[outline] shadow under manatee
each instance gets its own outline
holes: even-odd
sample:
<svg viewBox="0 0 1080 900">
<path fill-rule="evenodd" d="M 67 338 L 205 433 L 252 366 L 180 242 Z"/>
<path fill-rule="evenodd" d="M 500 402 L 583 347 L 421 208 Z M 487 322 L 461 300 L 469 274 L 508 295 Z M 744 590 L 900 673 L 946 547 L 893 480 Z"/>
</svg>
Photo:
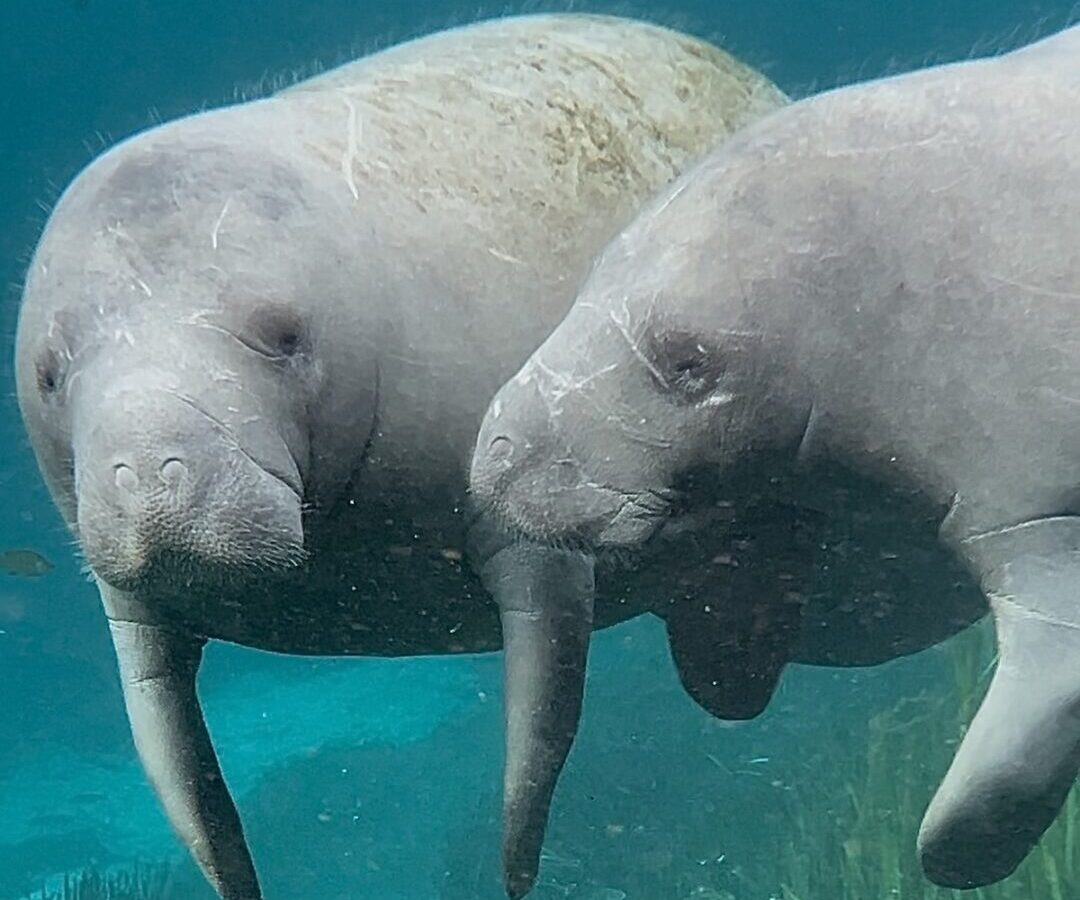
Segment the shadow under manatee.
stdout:
<svg viewBox="0 0 1080 900">
<path fill-rule="evenodd" d="M 503 900 L 499 861 L 502 754 L 501 655 L 492 654 L 455 662 L 332 665 L 308 687 L 281 682 L 273 689 L 253 672 L 228 679 L 229 691 L 207 697 L 212 730 L 219 736 L 225 769 L 237 791 L 267 900 L 354 900 L 357 896 L 377 900 Z M 900 693 L 920 691 L 940 678 L 933 653 L 866 671 L 790 668 L 771 707 L 755 721 L 733 724 L 711 719 L 684 694 L 672 666 L 661 622 L 647 616 L 595 635 L 590 662 L 586 707 L 580 735 L 555 797 L 541 873 L 531 900 L 615 900 L 662 897 L 666 900 L 719 900 L 766 897 L 775 862 L 762 851 L 793 830 L 789 812 L 798 786 L 827 779 L 836 743 L 862 733 L 857 724 Z M 187 857 L 177 851 L 178 863 L 160 900 L 213 900 L 213 893 Z M 72 866 L 95 861 L 101 847 L 68 847 Z M 165 828 L 156 805 L 142 817 Z M 130 779 L 149 805 L 148 788 L 132 774 Z"/>
<path fill-rule="evenodd" d="M 451 660 L 328 661 L 277 660 L 273 667 L 246 669 L 246 655 L 221 652 L 210 667 L 206 705 L 228 778 L 237 793 L 267 900 L 350 900 L 361 897 L 377 900 L 502 900 L 499 860 L 502 759 L 501 654 Z M 858 724 L 884 704 L 935 683 L 933 653 L 866 671 L 791 668 L 767 712 L 748 723 L 721 723 L 702 712 L 679 687 L 660 620 L 644 617 L 595 635 L 581 733 L 556 794 L 539 882 L 529 900 L 619 900 L 623 898 L 720 900 L 767 897 L 772 864 L 763 850 L 792 830 L 791 805 L 801 784 L 826 782 L 837 743 L 863 733 Z M 214 893 L 174 841 L 133 757 L 104 770 L 102 760 L 61 755 L 24 787 L 29 797 L 9 796 L 9 808 L 23 818 L 51 791 L 52 810 L 76 816 L 42 843 L 11 846 L 13 863 L 48 858 L 53 868 L 111 864 L 144 852 L 175 856 L 177 866 L 158 900 L 214 900 Z M 100 794 L 94 811 L 72 806 L 72 796 L 94 789 Z"/>
<path fill-rule="evenodd" d="M 737 860 L 753 858 L 757 841 L 781 826 L 783 785 L 775 781 L 759 755 L 794 743 L 786 712 L 737 726 L 713 720 L 698 709 L 682 691 L 670 661 L 661 622 L 644 619 L 597 634 L 590 663 L 588 699 L 582 730 L 555 799 L 540 881 L 531 897 L 539 899 L 614 900 L 625 897 L 725 900 L 747 880 Z M 412 741 L 372 740 L 350 747 L 337 743 L 312 748 L 309 755 L 262 775 L 240 800 L 266 896 L 272 900 L 351 900 L 364 896 L 380 900 L 503 900 L 499 861 L 502 758 L 501 655 L 473 659 L 476 702 L 460 707 L 425 737 Z M 213 896 L 191 863 L 184 859 L 164 900 L 212 900 Z"/>
<path fill-rule="evenodd" d="M 941 655 L 932 651 L 867 670 L 790 667 L 767 712 L 751 722 L 729 723 L 710 718 L 683 693 L 670 660 L 662 624 L 646 616 L 594 636 L 582 728 L 555 794 L 539 878 L 529 900 L 622 900 L 628 898 L 679 900 L 724 900 L 771 897 L 777 875 L 774 847 L 797 834 L 790 814 L 801 786 L 829 782 L 835 748 L 864 734 L 863 722 L 899 696 L 943 688 Z M 472 780 L 480 796 L 460 799 L 461 826 L 447 840 L 440 900 L 502 900 L 499 854 L 500 754 Z M 455 735 L 452 723 L 430 748 L 451 769 L 469 752 L 487 755 L 502 735 L 498 704 L 489 703 L 483 717 Z"/>
<path fill-rule="evenodd" d="M 448 834 L 456 833 L 479 795 L 495 798 L 500 774 L 499 747 L 501 715 L 496 677 L 486 677 L 496 690 L 480 688 L 477 702 L 464 707 L 421 739 L 404 742 L 369 738 L 355 746 L 312 746 L 307 756 L 266 773 L 240 801 L 261 882 L 268 900 L 354 900 L 359 897 L 396 900 L 438 897 L 443 871 L 443 848 Z M 165 900 L 213 900 L 214 896 L 190 861 L 185 859 L 174 876 L 174 886 Z M 498 674 L 488 665 L 490 676 Z"/>
</svg>

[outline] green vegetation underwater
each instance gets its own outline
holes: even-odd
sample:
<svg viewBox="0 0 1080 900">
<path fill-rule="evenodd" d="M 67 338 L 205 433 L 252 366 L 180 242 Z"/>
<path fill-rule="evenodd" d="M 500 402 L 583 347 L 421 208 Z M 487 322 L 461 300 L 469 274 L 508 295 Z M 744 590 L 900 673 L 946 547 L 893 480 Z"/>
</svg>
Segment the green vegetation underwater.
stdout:
<svg viewBox="0 0 1080 900">
<path fill-rule="evenodd" d="M 913 848 L 919 821 L 989 680 L 996 654 L 987 621 L 938 647 L 873 669 L 790 668 L 766 713 L 747 723 L 713 721 L 683 693 L 669 659 L 660 622 L 646 617 L 598 634 L 594 642 L 583 727 L 556 796 L 535 900 L 925 900 L 1065 900 L 1080 894 L 1080 800 L 1074 793 L 1058 821 L 1015 875 L 995 887 L 963 893 L 934 888 L 922 876 Z M 269 900 L 494 900 L 501 897 L 498 859 L 502 742 L 500 657 L 327 660 L 276 656 L 219 644 L 210 649 L 200 684 L 211 730 L 242 812 Z M 36 470 L 16 409 L 10 355 L 6 350 L 0 401 L 0 550 L 34 548 L 0 569 L 0 900 L 212 900 L 213 895 L 166 824 L 134 755 L 104 617 Z M 43 0 L 35 4 L 0 3 L 0 223 L 0 330 L 10 348 L 24 271 L 44 219 L 63 186 L 102 148 L 155 122 L 247 97 L 390 43 L 481 17 L 569 8 L 552 4 L 483 8 L 447 0 L 312 0 L 306 3 L 136 0 Z M 794 98 L 833 86 L 1024 44 L 1074 21 L 1074 4 L 1047 0 L 669 0 L 665 3 L 578 3 L 570 9 L 645 17 L 710 39 L 761 70 Z"/>
</svg>

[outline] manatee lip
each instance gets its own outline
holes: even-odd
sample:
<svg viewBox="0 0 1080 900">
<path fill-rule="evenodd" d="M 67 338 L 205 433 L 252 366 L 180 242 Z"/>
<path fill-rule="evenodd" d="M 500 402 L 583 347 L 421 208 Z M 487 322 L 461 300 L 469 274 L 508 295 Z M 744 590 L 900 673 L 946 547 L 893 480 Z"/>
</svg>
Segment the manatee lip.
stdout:
<svg viewBox="0 0 1080 900">
<path fill-rule="evenodd" d="M 507 544 L 519 540 L 595 555 L 610 550 L 643 547 L 655 539 L 682 497 L 682 492 L 672 488 L 646 488 L 639 491 L 628 491 L 588 480 L 580 485 L 581 489 L 600 492 L 618 498 L 613 512 L 591 520 L 585 517 L 556 531 L 539 526 L 527 516 L 513 509 L 506 492 L 484 498 L 471 506 L 466 518 L 468 530 L 485 533 L 473 538 L 473 543 L 483 550 L 474 555 L 476 559 L 488 558 Z"/>
<path fill-rule="evenodd" d="M 252 580 L 281 575 L 299 568 L 307 561 L 307 553 L 299 547 L 290 552 L 277 551 L 269 561 L 264 559 L 254 563 L 231 560 L 225 565 L 216 565 L 173 550 L 156 550 L 147 554 L 141 566 L 133 570 L 110 565 L 98 566 L 90 565 L 90 570 L 102 581 L 119 590 L 131 592 L 148 591 L 169 594 L 178 589 L 185 589 L 197 584 L 210 589 L 228 591 L 249 585 Z"/>
</svg>

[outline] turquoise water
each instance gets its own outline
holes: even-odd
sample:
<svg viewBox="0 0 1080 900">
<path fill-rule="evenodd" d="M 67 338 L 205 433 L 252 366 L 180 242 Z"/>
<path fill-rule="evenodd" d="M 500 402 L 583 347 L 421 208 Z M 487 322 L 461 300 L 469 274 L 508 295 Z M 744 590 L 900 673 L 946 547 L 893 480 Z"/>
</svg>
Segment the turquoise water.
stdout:
<svg viewBox="0 0 1080 900">
<path fill-rule="evenodd" d="M 498 795 L 501 772 L 499 659 L 311 661 L 214 646 L 200 681 L 210 725 L 246 823 L 269 900 L 498 898 Z M 538 898 L 680 900 L 779 896 L 777 837 L 792 833 L 799 789 L 834 776 L 836 748 L 849 746 L 868 717 L 924 690 L 948 692 L 941 650 L 866 672 L 792 668 L 770 710 L 755 722 L 732 726 L 709 720 L 680 691 L 656 622 L 639 620 L 597 637 L 583 730 L 558 794 Z M 102 147 L 153 122 L 263 91 L 319 64 L 327 67 L 367 50 L 477 16 L 474 5 L 443 2 L 150 2 L 146 0 L 44 0 L 36 5 L 0 4 L 0 328 L 10 348 L 23 268 L 57 191 Z M 40 580 L 0 575 L 0 900 L 22 897 L 65 871 L 160 861 L 174 862 L 165 897 L 212 898 L 168 829 L 134 759 L 104 620 L 38 477 L 16 415 L 9 353 L 5 352 L 0 393 L 0 548 L 31 546 L 57 564 Z M 712 39 L 763 71 L 792 94 L 1028 42 L 1069 22 L 1072 4 L 970 0 L 889 3 L 764 0 L 710 4 L 672 1 L 668 5 L 578 4 L 575 8 L 651 17 Z"/>
</svg>

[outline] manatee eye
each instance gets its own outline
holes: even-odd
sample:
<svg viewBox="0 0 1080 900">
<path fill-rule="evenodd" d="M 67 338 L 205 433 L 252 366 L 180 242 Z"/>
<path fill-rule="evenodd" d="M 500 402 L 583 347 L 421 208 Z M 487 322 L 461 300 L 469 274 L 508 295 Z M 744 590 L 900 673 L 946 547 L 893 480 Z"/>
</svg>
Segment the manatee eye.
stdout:
<svg viewBox="0 0 1080 900">
<path fill-rule="evenodd" d="M 291 356 L 298 352 L 301 344 L 301 338 L 298 330 L 285 330 L 278 336 L 278 346 L 282 355 Z"/>
<path fill-rule="evenodd" d="M 717 348 L 711 348 L 699 337 L 689 333 L 667 332 L 658 335 L 651 341 L 650 352 L 651 360 L 661 386 L 675 392 L 680 399 L 686 402 L 695 402 L 701 400 L 716 389 L 726 370 L 722 352 Z"/>
<path fill-rule="evenodd" d="M 39 392 L 46 397 L 54 395 L 60 390 L 64 382 L 64 368 L 59 354 L 53 349 L 49 348 L 40 355 L 36 363 L 36 376 Z"/>
<path fill-rule="evenodd" d="M 269 306 L 261 309 L 252 317 L 250 328 L 260 351 L 272 358 L 287 359 L 297 356 L 306 349 L 308 341 L 307 332 L 299 315 L 291 309 L 283 306 Z"/>
<path fill-rule="evenodd" d="M 685 381 L 699 377 L 706 366 L 707 362 L 702 352 L 694 355 L 689 355 L 682 358 L 672 366 L 673 373 L 677 380 Z M 702 351 L 704 348 L 695 348 Z"/>
</svg>

